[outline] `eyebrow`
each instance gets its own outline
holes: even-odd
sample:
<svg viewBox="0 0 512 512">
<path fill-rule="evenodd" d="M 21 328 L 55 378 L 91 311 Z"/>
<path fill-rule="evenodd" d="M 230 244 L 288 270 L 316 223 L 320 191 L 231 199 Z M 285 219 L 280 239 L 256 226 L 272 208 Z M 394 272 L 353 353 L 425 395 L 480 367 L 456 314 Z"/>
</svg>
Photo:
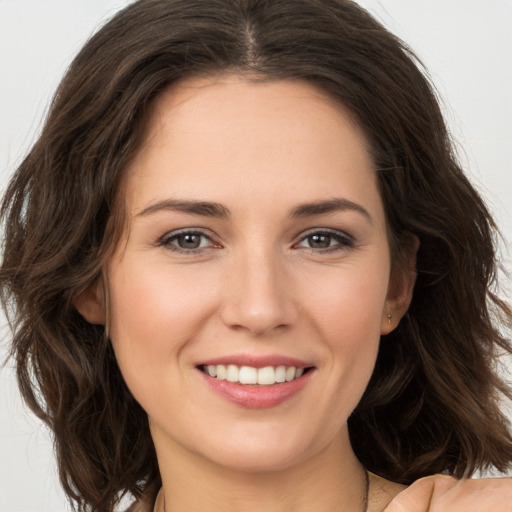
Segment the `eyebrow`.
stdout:
<svg viewBox="0 0 512 512">
<path fill-rule="evenodd" d="M 166 199 L 150 205 L 135 215 L 138 216 L 143 216 L 164 210 L 177 211 L 201 216 L 227 219 L 231 216 L 229 209 L 219 203 L 205 201 Z M 302 218 L 341 211 L 353 211 L 363 215 L 370 223 L 374 222 L 371 216 L 364 207 L 357 203 L 345 198 L 331 198 L 333 199 L 323 200 L 301 204 L 292 209 L 288 216 L 292 218 Z"/>
<path fill-rule="evenodd" d="M 372 224 L 373 220 L 370 214 L 364 207 L 357 203 L 345 198 L 333 198 L 328 200 L 323 200 L 299 205 L 290 212 L 290 217 L 295 218 L 300 218 L 342 211 L 353 211 L 363 215 Z"/>
<path fill-rule="evenodd" d="M 176 211 L 198 215 L 225 219 L 230 217 L 230 211 L 224 206 L 218 203 L 213 202 L 189 200 L 183 200 L 165 199 L 167 200 L 160 201 L 147 207 L 137 214 L 136 216 L 144 216 L 158 211 L 167 210 Z"/>
</svg>

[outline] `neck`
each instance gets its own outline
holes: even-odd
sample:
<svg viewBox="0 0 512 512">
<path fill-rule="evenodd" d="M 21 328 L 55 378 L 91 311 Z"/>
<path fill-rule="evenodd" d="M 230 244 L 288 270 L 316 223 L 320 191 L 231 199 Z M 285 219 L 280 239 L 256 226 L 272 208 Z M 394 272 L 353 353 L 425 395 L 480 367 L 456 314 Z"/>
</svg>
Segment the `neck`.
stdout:
<svg viewBox="0 0 512 512">
<path fill-rule="evenodd" d="M 181 447 L 166 438 L 156 429 L 152 429 L 163 483 L 163 489 L 156 510 L 164 512 L 163 501 L 166 496 L 165 512 L 178 512 L 191 510 L 259 512 L 263 510 L 270 512 L 311 512 L 361 512 L 364 508 L 364 497 L 366 489 L 366 473 L 352 452 L 346 431 L 341 432 L 332 443 L 311 457 L 297 460 L 295 464 L 285 463 L 279 468 L 252 469 L 221 466 Z"/>
</svg>

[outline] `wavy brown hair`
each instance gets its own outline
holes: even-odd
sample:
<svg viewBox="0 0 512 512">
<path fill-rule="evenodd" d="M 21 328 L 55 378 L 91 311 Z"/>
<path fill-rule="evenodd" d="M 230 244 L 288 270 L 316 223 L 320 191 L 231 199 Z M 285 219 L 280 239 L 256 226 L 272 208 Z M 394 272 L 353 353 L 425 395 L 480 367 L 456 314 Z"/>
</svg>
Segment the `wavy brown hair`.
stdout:
<svg viewBox="0 0 512 512">
<path fill-rule="evenodd" d="M 141 144 L 151 106 L 157 96 L 178 80 L 194 76 L 233 73 L 262 80 L 301 79 L 313 84 L 352 112 L 369 139 L 385 206 L 396 270 L 411 233 L 420 239 L 415 290 L 410 309 L 396 330 L 382 340 L 374 374 L 361 402 L 348 421 L 355 453 L 369 470 L 403 484 L 429 474 L 446 471 L 460 478 L 491 465 L 505 472 L 512 460 L 512 441 L 507 421 L 499 407 L 499 399 L 512 393 L 496 371 L 499 353 L 510 352 L 510 308 L 496 296 L 496 227 L 482 199 L 469 182 L 456 160 L 434 90 L 413 53 L 358 5 L 348 0 L 141 0 L 121 11 L 89 40 L 73 62 L 58 89 L 40 137 L 12 177 L 0 209 L 5 230 L 4 253 L 0 274 L 2 302 L 14 332 L 11 348 L 21 391 L 28 405 L 53 431 L 60 476 L 65 491 L 79 511 L 111 512 L 123 493 L 145 496 L 150 507 L 161 481 L 146 414 L 127 389 L 102 326 L 87 324 L 72 303 L 94 281 L 102 278 L 106 260 L 118 240 L 123 226 L 122 201 L 117 201 L 123 172 Z"/>
</svg>

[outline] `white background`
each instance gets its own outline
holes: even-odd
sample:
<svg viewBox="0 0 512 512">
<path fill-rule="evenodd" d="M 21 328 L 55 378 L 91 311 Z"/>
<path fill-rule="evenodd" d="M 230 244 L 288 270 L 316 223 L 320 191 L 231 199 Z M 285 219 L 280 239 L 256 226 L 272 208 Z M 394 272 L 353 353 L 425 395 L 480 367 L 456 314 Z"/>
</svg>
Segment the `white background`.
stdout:
<svg viewBox="0 0 512 512">
<path fill-rule="evenodd" d="M 476 185 L 494 212 L 506 241 L 502 246 L 507 267 L 511 270 L 510 253 L 512 246 L 512 32 L 512 0 L 359 0 L 360 4 L 369 9 L 390 29 L 409 43 L 429 69 L 444 102 L 446 115 L 462 160 Z M 0 0 L 0 188 L 4 187 L 8 176 L 33 141 L 39 130 L 51 96 L 65 69 L 88 36 L 105 20 L 120 8 L 128 4 L 129 0 Z M 50 439 L 44 427 L 27 413 L 21 404 L 10 365 L 0 371 L 0 512 L 56 512 L 69 510 L 57 482 Z M 0 357 L 5 354 L 6 340 L 4 336 L 0 345 Z"/>
</svg>

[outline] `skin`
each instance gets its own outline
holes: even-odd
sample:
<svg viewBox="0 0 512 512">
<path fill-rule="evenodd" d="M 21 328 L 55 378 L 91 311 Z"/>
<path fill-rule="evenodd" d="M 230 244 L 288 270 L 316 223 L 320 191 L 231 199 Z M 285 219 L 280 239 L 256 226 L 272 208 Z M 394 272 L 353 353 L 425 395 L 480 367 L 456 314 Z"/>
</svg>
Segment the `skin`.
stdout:
<svg viewBox="0 0 512 512">
<path fill-rule="evenodd" d="M 381 336 L 394 329 L 410 303 L 414 281 L 413 271 L 394 282 L 383 206 L 365 137 L 346 111 L 332 103 L 312 85 L 296 81 L 252 82 L 236 75 L 213 78 L 189 79 L 168 90 L 155 102 L 145 143 L 126 172 L 123 189 L 129 218 L 125 234 L 108 265 L 112 342 L 123 377 L 136 399 L 147 412 L 164 485 L 155 510 L 163 510 L 163 496 L 167 495 L 166 512 L 187 510 L 230 511 L 360 511 L 364 487 L 364 473 L 350 446 L 346 420 L 361 398 L 373 369 Z M 314 368 L 307 384 L 299 393 L 277 406 L 255 410 L 237 405 L 211 391 L 197 366 L 203 360 L 234 354 L 276 354 L 303 359 Z M 404 487 L 371 475 L 369 512 L 383 511 Z M 94 285 L 77 301 L 78 310 L 92 323 L 105 323 L 105 306 L 100 287 Z M 170 200 L 219 203 L 229 215 L 215 216 L 177 210 Z M 289 214 L 300 205 L 335 199 L 346 201 L 344 209 L 295 217 Z M 191 237 L 200 247 L 180 247 L 182 230 L 203 233 Z M 312 234 L 320 235 L 321 247 L 314 245 Z M 407 510 L 394 507 L 387 512 Z M 409 261 L 414 269 L 414 252 Z"/>
<path fill-rule="evenodd" d="M 443 475 L 434 475 L 417 480 L 407 489 L 401 493 L 386 507 L 384 512 L 507 512 L 511 510 L 512 496 L 512 482 L 510 478 L 500 478 L 457 480 L 451 477 Z"/>
</svg>

